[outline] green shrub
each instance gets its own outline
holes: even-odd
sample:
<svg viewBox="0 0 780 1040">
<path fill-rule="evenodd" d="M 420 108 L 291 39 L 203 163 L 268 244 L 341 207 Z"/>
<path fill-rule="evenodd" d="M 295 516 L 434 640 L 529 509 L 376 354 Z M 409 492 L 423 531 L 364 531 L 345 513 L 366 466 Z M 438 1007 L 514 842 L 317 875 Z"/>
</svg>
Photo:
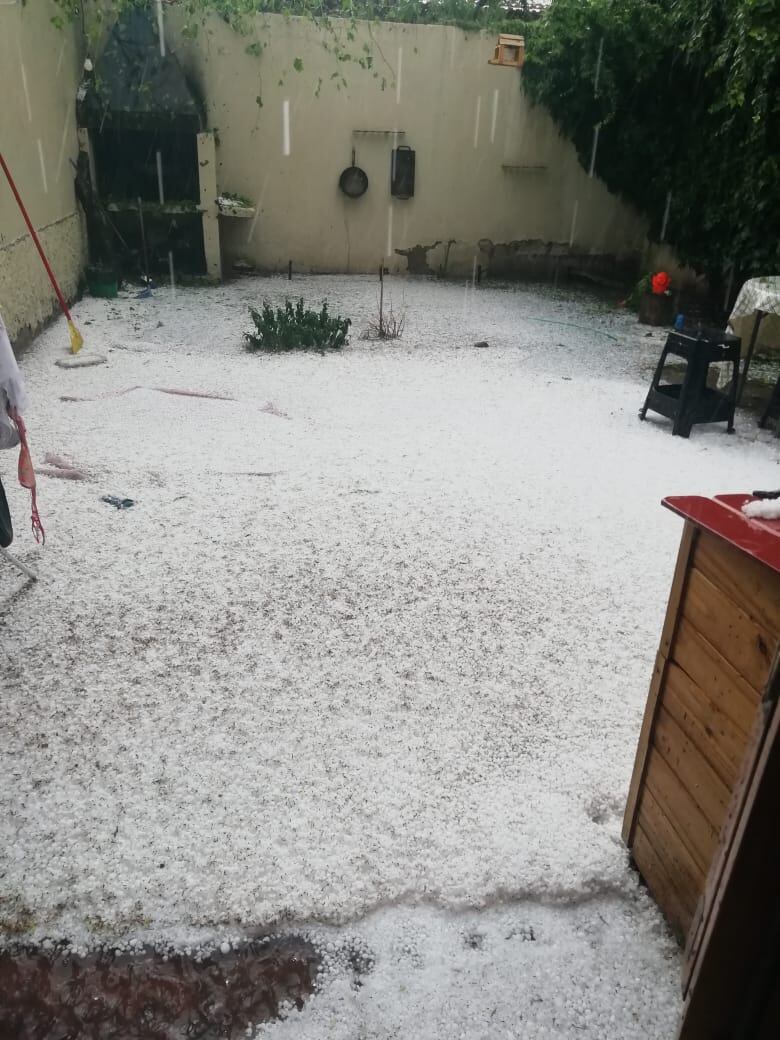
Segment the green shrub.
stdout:
<svg viewBox="0 0 780 1040">
<path fill-rule="evenodd" d="M 328 314 L 327 302 L 320 311 L 305 308 L 303 298 L 294 305 L 287 299 L 284 308 L 273 309 L 268 302 L 264 302 L 262 312 L 250 306 L 250 312 L 256 331 L 244 335 L 247 350 L 254 351 L 279 352 L 294 350 L 317 350 L 321 352 L 340 349 L 346 343 L 351 320 Z"/>
<path fill-rule="evenodd" d="M 651 281 L 651 274 L 648 273 L 642 276 L 636 284 L 625 301 L 627 308 L 637 311 L 642 297 L 651 291 L 652 284 Z"/>
</svg>

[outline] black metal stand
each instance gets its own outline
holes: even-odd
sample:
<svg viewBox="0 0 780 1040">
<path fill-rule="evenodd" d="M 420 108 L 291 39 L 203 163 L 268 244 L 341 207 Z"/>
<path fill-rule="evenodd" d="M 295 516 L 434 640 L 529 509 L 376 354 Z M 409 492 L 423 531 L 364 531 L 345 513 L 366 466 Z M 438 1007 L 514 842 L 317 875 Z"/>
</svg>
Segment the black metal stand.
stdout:
<svg viewBox="0 0 780 1040">
<path fill-rule="evenodd" d="M 739 383 L 736 398 L 737 405 L 741 400 L 747 380 L 760 326 L 766 312 L 760 310 L 756 310 L 754 323 L 746 355 L 742 373 Z"/>
<path fill-rule="evenodd" d="M 760 428 L 767 428 L 770 422 L 774 422 L 774 432 L 776 437 L 780 437 L 780 376 L 776 382 L 765 410 L 758 424 Z"/>
<path fill-rule="evenodd" d="M 694 424 L 726 421 L 728 433 L 733 433 L 741 344 L 740 338 L 720 330 L 700 329 L 695 332 L 682 331 L 670 333 L 664 346 L 645 401 L 638 416 L 644 420 L 649 409 L 672 419 L 672 434 L 688 438 Z M 732 381 L 725 392 L 709 388 L 707 380 L 709 364 L 728 361 L 732 366 Z M 670 354 L 685 359 L 686 367 L 682 384 L 661 384 L 663 369 Z"/>
</svg>

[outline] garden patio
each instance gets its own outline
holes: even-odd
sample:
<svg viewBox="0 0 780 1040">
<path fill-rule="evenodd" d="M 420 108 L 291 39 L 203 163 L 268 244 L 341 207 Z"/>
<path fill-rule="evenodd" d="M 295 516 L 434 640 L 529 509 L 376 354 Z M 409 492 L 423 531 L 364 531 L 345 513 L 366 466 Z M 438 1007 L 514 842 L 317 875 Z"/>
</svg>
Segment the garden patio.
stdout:
<svg viewBox="0 0 780 1040">
<path fill-rule="evenodd" d="M 630 314 L 586 293 L 542 287 L 506 287 L 389 278 L 385 290 L 407 321 L 402 339 L 382 344 L 359 338 L 376 310 L 377 280 L 366 275 L 241 280 L 218 288 L 160 288 L 148 299 L 84 300 L 73 310 L 90 352 L 108 363 L 69 371 L 55 366 L 67 339 L 63 320 L 43 332 L 23 358 L 47 547 L 37 550 L 21 528 L 15 550 L 41 577 L 32 586 L 0 560 L 0 725 L 2 744 L 0 924 L 6 933 L 73 946 L 159 944 L 194 950 L 238 945 L 259 931 L 307 936 L 324 958 L 317 994 L 256 1033 L 273 1037 L 670 1037 L 679 1008 L 679 951 L 627 860 L 619 826 L 679 536 L 679 523 L 658 506 L 662 496 L 778 485 L 773 435 L 739 412 L 736 436 L 705 425 L 684 442 L 660 418 L 636 419 L 659 344 Z M 290 296 L 352 318 L 352 341 L 341 352 L 252 355 L 243 348 L 249 306 Z M 15 517 L 27 515 L 24 492 L 8 488 Z M 107 493 L 135 502 L 121 512 L 100 499 Z"/>
</svg>

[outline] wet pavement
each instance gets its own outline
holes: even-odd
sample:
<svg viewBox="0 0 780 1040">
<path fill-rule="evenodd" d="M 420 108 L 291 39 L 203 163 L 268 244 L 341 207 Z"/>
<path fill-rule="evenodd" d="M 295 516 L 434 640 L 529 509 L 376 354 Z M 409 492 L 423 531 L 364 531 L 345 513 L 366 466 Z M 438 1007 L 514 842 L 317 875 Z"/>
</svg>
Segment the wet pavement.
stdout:
<svg viewBox="0 0 780 1040">
<path fill-rule="evenodd" d="M 87 957 L 73 956 L 64 949 L 22 948 L 0 952 L 0 1037 L 4 1040 L 165 1040 L 245 1037 L 251 1026 L 277 1019 L 293 1006 L 300 1008 L 313 990 L 321 959 L 312 945 L 301 938 L 257 939 L 224 953 L 218 949 L 199 958 L 145 949 L 131 956 L 106 949 Z"/>
</svg>

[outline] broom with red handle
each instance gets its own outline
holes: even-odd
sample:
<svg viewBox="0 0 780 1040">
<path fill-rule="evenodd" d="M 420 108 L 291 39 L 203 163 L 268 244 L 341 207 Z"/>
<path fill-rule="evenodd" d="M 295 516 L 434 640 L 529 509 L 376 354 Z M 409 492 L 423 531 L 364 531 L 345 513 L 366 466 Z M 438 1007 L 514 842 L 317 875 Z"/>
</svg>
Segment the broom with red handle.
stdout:
<svg viewBox="0 0 780 1040">
<path fill-rule="evenodd" d="M 67 320 L 70 335 L 71 353 L 76 354 L 83 345 L 83 338 L 73 321 L 67 304 L 43 249 L 37 233 L 31 221 L 3 155 L 0 152 L 0 164 L 26 224 L 57 297 L 62 310 Z"/>
</svg>

